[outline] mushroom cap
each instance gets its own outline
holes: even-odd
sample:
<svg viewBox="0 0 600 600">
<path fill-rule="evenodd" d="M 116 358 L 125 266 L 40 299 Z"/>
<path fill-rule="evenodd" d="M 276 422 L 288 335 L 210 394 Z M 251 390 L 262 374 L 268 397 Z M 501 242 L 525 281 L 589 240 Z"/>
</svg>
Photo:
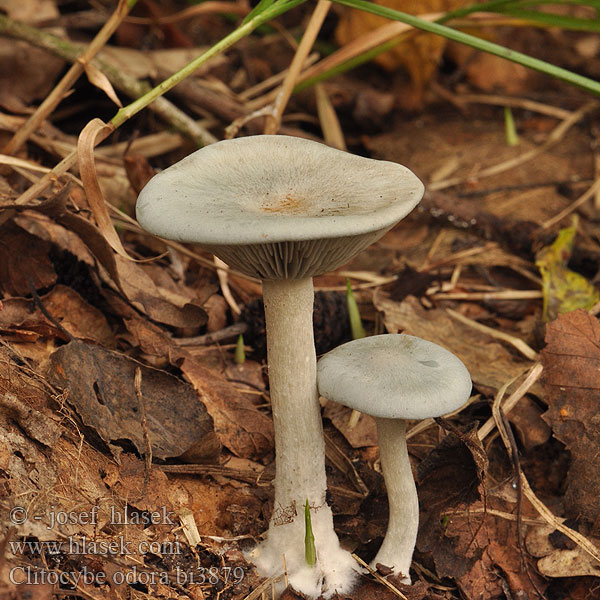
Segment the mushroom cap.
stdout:
<svg viewBox="0 0 600 600">
<path fill-rule="evenodd" d="M 407 419 L 420 419 L 440 416 L 456 410 L 468 400 L 472 387 L 470 375 L 461 360 L 447 350 L 434 343 L 407 334 L 385 334 L 351 341 L 336 348 L 323 356 L 317 364 L 317 378 L 319 393 L 324 397 L 375 417 Z"/>
<path fill-rule="evenodd" d="M 244 272 L 264 278 L 297 277 L 312 275 L 335 268 L 377 239 L 411 211 L 423 196 L 423 184 L 409 169 L 396 163 L 355 156 L 314 141 L 288 136 L 259 135 L 217 142 L 197 151 L 153 177 L 140 193 L 136 208 L 137 219 L 146 230 L 168 239 L 200 244 Z"/>
</svg>

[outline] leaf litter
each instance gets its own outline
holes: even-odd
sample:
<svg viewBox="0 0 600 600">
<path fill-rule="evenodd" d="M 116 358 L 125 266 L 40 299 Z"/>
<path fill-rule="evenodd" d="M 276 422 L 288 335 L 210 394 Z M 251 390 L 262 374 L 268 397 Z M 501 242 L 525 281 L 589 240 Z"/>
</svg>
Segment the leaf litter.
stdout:
<svg viewBox="0 0 600 600">
<path fill-rule="evenodd" d="M 115 109 L 106 92 L 124 101 L 136 78 L 159 80 L 229 30 L 230 25 L 210 11 L 167 23 L 163 18 L 184 5 L 174 1 L 162 8 L 143 1 L 88 70 L 99 89 L 79 78 L 70 94 L 0 171 L 0 591 L 8 597 L 96 597 L 271 598 L 271 581 L 262 581 L 242 554 L 258 540 L 272 512 L 273 442 L 259 285 L 229 272 L 217 274 L 211 257 L 191 247 L 168 245 L 143 233 L 132 218 L 135 195 L 151 175 L 195 149 L 185 136 L 198 134 L 167 99 L 156 105 L 177 133 L 153 118 L 141 118 L 93 150 L 103 122 Z M 470 404 L 445 421 L 415 424 L 408 444 L 419 489 L 421 520 L 411 587 L 384 580 L 385 573 L 365 574 L 348 598 L 429 598 L 592 597 L 598 586 L 600 549 L 598 375 L 600 336 L 597 315 L 599 242 L 596 189 L 598 111 L 585 95 L 480 54 L 418 34 L 379 59 L 380 67 L 367 66 L 324 83 L 316 101 L 309 91 L 293 97 L 280 132 L 318 137 L 319 133 L 354 152 L 407 164 L 430 188 L 420 208 L 340 272 L 317 278 L 316 337 L 320 353 L 349 338 L 342 291 L 351 277 L 367 333 L 406 332 L 442 344 L 466 362 L 475 386 Z M 324 410 L 331 501 L 342 543 L 368 564 L 385 533 L 387 506 L 372 419 L 363 415 L 353 427 L 348 412 L 328 403 Z M 202 139 L 220 138 L 229 123 L 269 103 L 274 91 L 263 80 L 281 81 L 294 54 L 282 37 L 251 36 L 174 90 L 180 108 L 202 120 Z M 18 85 L 0 86 L 0 145 L 5 146 L 37 103 L 57 85 L 63 57 L 2 36 L 2 53 L 21 69 Z M 584 33 L 571 45 L 568 33 L 489 28 L 482 34 L 524 49 L 537 47 L 572 66 L 586 53 L 585 69 L 599 68 Z M 384 33 L 378 20 L 342 9 L 327 20 L 321 35 L 343 46 Z M 87 14 L 97 25 L 73 27 L 79 9 L 48 1 L 31 3 L 68 39 L 91 39 L 106 17 L 95 5 Z M 46 177 L 52 185 L 41 192 L 40 175 L 71 154 L 88 123 L 87 136 L 80 138 L 80 172 Z M 51 568 L 72 578 L 57 585 L 23 583 L 9 574 L 16 565 L 27 574 Z M 505 144 L 502 108 L 512 107 L 522 144 L 515 148 Z M 571 253 L 568 271 L 563 250 L 568 214 L 578 213 L 577 236 L 566 239 Z M 249 358 L 242 366 L 233 364 L 234 342 L 242 327 Z M 7 1 L 7 15 L 39 27 L 39 20 Z M 465 3 L 436 1 L 418 5 L 418 11 L 444 11 Z M 531 380 L 502 418 L 502 393 L 517 390 Z M 14 506 L 24 507 L 32 517 L 17 525 L 7 517 Z M 72 580 L 84 572 L 109 575 L 108 582 Z M 130 79 L 118 83 L 109 65 L 120 65 Z M 22 542 L 61 542 L 55 553 L 50 546 L 14 546 Z M 299 34 L 302 20 L 290 14 L 285 24 Z M 262 133 L 261 120 L 248 122 L 244 132 Z M 67 544 L 98 544 L 79 554 Z M 516 434 L 507 445 L 507 418 Z M 100 545 L 112 543 L 114 552 L 99 552 Z M 289 588 L 279 598 L 298 598 Z"/>
</svg>

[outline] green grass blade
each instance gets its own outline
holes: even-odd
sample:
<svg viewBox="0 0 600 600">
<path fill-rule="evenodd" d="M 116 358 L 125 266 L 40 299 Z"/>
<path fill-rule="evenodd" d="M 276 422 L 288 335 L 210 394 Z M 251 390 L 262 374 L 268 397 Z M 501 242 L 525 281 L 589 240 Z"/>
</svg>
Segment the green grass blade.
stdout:
<svg viewBox="0 0 600 600">
<path fill-rule="evenodd" d="M 353 339 L 358 339 L 366 337 L 366 332 L 363 326 L 358 306 L 351 286 L 350 279 L 346 278 L 347 289 L 346 296 L 347 307 L 351 329 Z"/>
<path fill-rule="evenodd" d="M 312 524 L 311 520 L 309 503 L 307 498 L 305 505 L 305 559 L 307 564 L 313 568 L 316 564 L 316 550 L 314 537 L 312 529 Z"/>
</svg>

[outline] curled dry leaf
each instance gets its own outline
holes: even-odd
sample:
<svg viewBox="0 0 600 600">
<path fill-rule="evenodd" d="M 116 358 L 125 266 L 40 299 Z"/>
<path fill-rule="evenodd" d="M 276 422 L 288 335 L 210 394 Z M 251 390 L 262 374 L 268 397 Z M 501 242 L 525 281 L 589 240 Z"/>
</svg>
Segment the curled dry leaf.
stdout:
<svg viewBox="0 0 600 600">
<path fill-rule="evenodd" d="M 132 260 L 123 247 L 110 218 L 98 180 L 94 158 L 94 150 L 95 146 L 110 135 L 114 130 L 114 126 L 105 123 L 97 118 L 89 122 L 84 128 L 79 137 L 77 147 L 78 151 L 80 175 L 83 182 L 88 202 L 101 232 L 112 248 L 122 257 Z"/>
<path fill-rule="evenodd" d="M 219 445 L 215 437 L 211 418 L 191 386 L 164 372 L 145 367 L 121 354 L 90 345 L 76 339 L 55 351 L 51 356 L 51 372 L 57 381 L 70 390 L 68 401 L 74 407 L 86 426 L 93 428 L 115 455 L 119 455 L 119 448 L 115 444 L 132 444 L 140 454 L 145 454 L 146 448 L 141 423 L 140 401 L 144 402 L 149 439 L 152 446 L 153 457 L 161 459 L 186 455 L 193 455 L 195 461 L 211 461 L 218 455 Z M 137 397 L 134 384 L 134 377 L 137 367 L 142 371 L 142 401 Z"/>
<path fill-rule="evenodd" d="M 599 319 L 580 309 L 560 316 L 546 326 L 546 347 L 542 350 L 544 397 L 549 406 L 544 418 L 552 428 L 554 434 L 571 452 L 571 464 L 567 480 L 567 491 L 565 495 L 565 503 L 568 515 L 585 518 L 593 523 L 595 531 L 600 531 L 600 475 L 598 468 L 598 458 L 600 451 L 600 329 Z"/>
</svg>

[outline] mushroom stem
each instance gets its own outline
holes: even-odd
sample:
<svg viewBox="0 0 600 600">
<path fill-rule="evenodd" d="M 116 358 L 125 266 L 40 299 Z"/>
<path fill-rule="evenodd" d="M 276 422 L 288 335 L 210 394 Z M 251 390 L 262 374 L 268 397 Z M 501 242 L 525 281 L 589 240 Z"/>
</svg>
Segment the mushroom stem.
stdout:
<svg viewBox="0 0 600 600">
<path fill-rule="evenodd" d="M 409 571 L 417 536 L 419 513 L 418 497 L 409 459 L 406 442 L 406 421 L 402 419 L 376 418 L 381 464 L 387 490 L 389 506 L 389 518 L 388 527 L 382 545 L 372 563 L 373 569 L 378 563 L 394 569 L 394 575 L 403 577 L 400 582 L 410 584 Z"/>
<path fill-rule="evenodd" d="M 333 515 L 326 501 L 325 451 L 316 380 L 316 358 L 312 321 L 314 297 L 312 277 L 294 280 L 263 280 L 270 390 L 275 435 L 276 465 L 274 509 L 266 540 L 252 551 L 249 557 L 263 576 L 279 575 L 285 565 L 287 579 L 291 587 L 310 598 L 331 597 L 335 592 L 344 593 L 351 589 L 356 577 L 354 561 L 350 553 L 340 547 L 333 525 Z M 316 557 L 316 565 L 307 565 L 305 550 L 305 524 L 304 507 L 307 501 L 310 510 Z"/>
<path fill-rule="evenodd" d="M 325 502 L 326 481 L 324 445 L 316 379 L 316 358 L 313 330 L 313 312 L 314 294 L 312 278 L 293 280 L 275 280 L 263 281 L 270 393 L 275 434 L 276 457 L 275 502 L 272 522 L 279 522 L 285 515 L 296 514 L 303 518 L 303 506 L 308 498 L 310 507 L 321 507 Z"/>
</svg>

